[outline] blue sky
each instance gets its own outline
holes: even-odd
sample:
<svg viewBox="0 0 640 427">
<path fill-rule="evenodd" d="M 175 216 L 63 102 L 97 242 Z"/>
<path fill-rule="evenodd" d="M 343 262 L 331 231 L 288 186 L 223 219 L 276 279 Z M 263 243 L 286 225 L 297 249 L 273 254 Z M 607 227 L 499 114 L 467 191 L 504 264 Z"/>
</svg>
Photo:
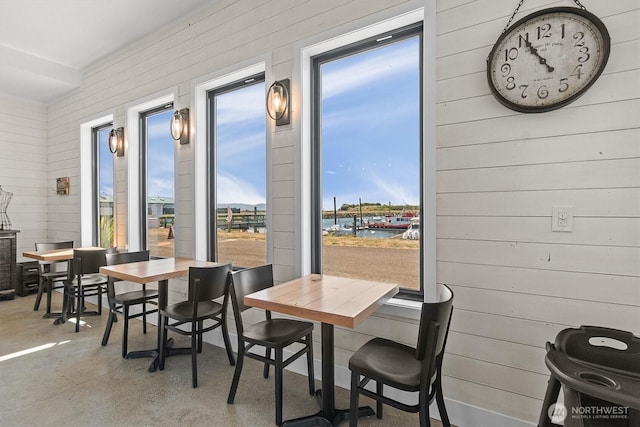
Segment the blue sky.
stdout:
<svg viewBox="0 0 640 427">
<path fill-rule="evenodd" d="M 102 194 L 113 196 L 113 192 L 114 156 L 109 150 L 108 145 L 108 138 L 111 127 L 100 130 L 98 133 L 98 142 L 99 176 L 99 192 Z"/>
<path fill-rule="evenodd" d="M 266 203 L 266 146 L 265 137 L 266 133 L 265 88 L 264 81 L 216 96 L 217 184 L 217 205 L 223 205 L 237 203 L 253 205 Z"/>
<path fill-rule="evenodd" d="M 374 202 L 398 204 L 419 204 L 419 88 L 418 39 L 415 38 L 324 64 L 321 68 L 322 79 L 323 209 L 332 209 L 334 195 L 339 206 L 344 203 L 355 204 L 360 197 L 363 202 Z"/>
<path fill-rule="evenodd" d="M 419 204 L 419 40 L 414 38 L 323 64 L 321 68 L 322 87 L 323 209 L 332 209 L 334 195 L 339 206 L 344 203 L 373 202 L 399 204 Z M 216 97 L 217 130 L 218 205 L 241 203 L 253 205 L 266 202 L 265 105 L 265 83 L 261 82 Z M 148 196 L 174 197 L 174 155 L 175 143 L 168 132 L 172 110 L 148 118 L 148 143 L 150 147 L 148 158 Z M 114 185 L 106 172 L 104 177 L 100 176 L 101 192 L 109 191 Z M 100 157 L 110 155 L 105 141 L 100 146 Z M 101 162 L 101 169 L 109 167 L 113 170 L 113 163 Z"/>
</svg>

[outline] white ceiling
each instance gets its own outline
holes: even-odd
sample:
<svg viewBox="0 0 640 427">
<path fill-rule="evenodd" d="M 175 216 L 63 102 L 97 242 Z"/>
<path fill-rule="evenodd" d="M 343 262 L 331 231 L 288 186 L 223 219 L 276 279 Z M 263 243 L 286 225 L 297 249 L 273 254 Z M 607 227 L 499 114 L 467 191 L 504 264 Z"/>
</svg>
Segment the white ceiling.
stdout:
<svg viewBox="0 0 640 427">
<path fill-rule="evenodd" d="M 81 82 L 82 69 L 98 59 L 135 41 L 171 22 L 174 18 L 189 14 L 202 5 L 215 0 L 0 0 L 0 93 L 45 103 L 79 86 Z"/>
</svg>

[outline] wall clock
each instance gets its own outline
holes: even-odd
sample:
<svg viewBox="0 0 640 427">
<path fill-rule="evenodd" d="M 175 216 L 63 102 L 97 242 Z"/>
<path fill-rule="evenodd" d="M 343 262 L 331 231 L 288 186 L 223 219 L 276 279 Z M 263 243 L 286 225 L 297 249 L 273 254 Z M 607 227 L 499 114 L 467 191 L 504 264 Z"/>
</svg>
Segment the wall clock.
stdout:
<svg viewBox="0 0 640 427">
<path fill-rule="evenodd" d="M 487 78 L 493 94 L 502 104 L 511 109 L 522 112 L 543 112 L 557 109 L 572 102 L 584 93 L 599 77 L 606 65 L 610 51 L 610 39 L 607 29 L 600 19 L 583 8 L 565 7 L 555 7 L 541 10 L 526 16 L 505 29 L 494 45 L 487 59 Z M 518 7 L 511 18 L 517 14 Z"/>
</svg>

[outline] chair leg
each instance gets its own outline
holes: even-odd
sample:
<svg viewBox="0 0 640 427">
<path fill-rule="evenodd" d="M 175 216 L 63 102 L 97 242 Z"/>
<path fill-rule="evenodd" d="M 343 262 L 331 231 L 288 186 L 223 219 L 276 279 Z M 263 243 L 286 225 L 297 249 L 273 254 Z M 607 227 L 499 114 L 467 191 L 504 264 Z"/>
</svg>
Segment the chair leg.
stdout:
<svg viewBox="0 0 640 427">
<path fill-rule="evenodd" d="M 350 412 L 349 427 L 357 427 L 358 421 L 358 416 L 359 394 L 358 388 L 359 384 L 359 374 L 352 371 L 351 375 L 350 396 Z"/>
<path fill-rule="evenodd" d="M 276 364 L 274 368 L 275 372 L 275 383 L 276 405 L 276 425 L 279 426 L 282 424 L 283 412 L 282 408 L 283 402 L 283 374 L 284 368 L 283 364 L 284 352 L 282 347 L 275 348 L 276 356 Z"/>
<path fill-rule="evenodd" d="M 197 388 L 197 364 L 198 342 L 200 339 L 200 333 L 201 329 L 197 328 L 197 326 L 200 322 L 192 321 L 191 340 L 191 345 L 192 367 L 192 382 L 193 388 Z"/>
<path fill-rule="evenodd" d="M 538 425 L 540 427 L 551 427 L 555 424 L 551 422 L 551 418 L 548 415 L 548 410 L 551 405 L 557 402 L 561 387 L 561 383 L 552 375 L 551 375 L 548 381 L 548 385 L 546 390 Z"/>
<path fill-rule="evenodd" d="M 84 299 L 83 292 L 82 288 L 77 290 L 78 294 L 77 303 L 76 316 L 75 333 L 79 332 L 80 319 L 81 315 L 81 309 L 84 305 Z"/>
<path fill-rule="evenodd" d="M 270 366 L 269 362 L 264 364 L 263 372 L 263 376 L 265 379 L 268 378 L 269 374 Z M 271 357 L 271 347 L 265 347 L 265 358 L 270 359 Z"/>
<path fill-rule="evenodd" d="M 243 366 L 244 358 L 244 343 L 239 341 L 238 346 L 238 350 L 237 361 L 235 366 L 234 375 L 228 397 L 227 402 L 229 404 L 233 404 L 235 397 L 241 374 Z"/>
<path fill-rule="evenodd" d="M 125 358 L 127 353 L 128 343 L 128 337 L 129 315 L 129 305 L 125 304 L 123 306 L 123 326 L 122 349 L 122 357 Z"/>
<path fill-rule="evenodd" d="M 235 361 L 229 337 L 229 335 L 226 318 L 223 317 L 221 322 L 222 324 L 222 333 L 225 346 L 230 365 L 233 366 L 235 365 Z"/>
<path fill-rule="evenodd" d="M 203 333 L 201 332 L 204 328 L 204 320 L 202 320 L 198 322 L 198 331 L 197 336 L 198 340 L 197 341 L 197 352 L 200 353 L 202 352 L 203 340 Z M 192 332 L 193 334 L 193 329 Z"/>
<path fill-rule="evenodd" d="M 38 311 L 44 289 L 44 279 L 40 276 L 37 294 L 33 309 L 34 311 Z"/>
<path fill-rule="evenodd" d="M 306 336 L 307 356 L 308 379 L 309 383 L 309 393 L 314 396 L 315 393 L 315 386 L 314 367 L 313 348 L 313 344 L 312 335 L 310 334 Z"/>
<path fill-rule="evenodd" d="M 378 419 L 382 419 L 383 415 L 383 403 L 377 399 L 376 404 L 376 415 Z M 376 381 L 376 392 L 379 396 L 383 396 L 384 390 L 384 386 L 382 382 L 378 381 Z"/>
<path fill-rule="evenodd" d="M 419 393 L 419 423 L 420 427 L 430 427 L 429 404 L 428 392 L 424 391 Z"/>
<path fill-rule="evenodd" d="M 51 313 L 51 307 L 53 288 L 53 282 L 50 280 L 45 280 L 46 284 L 47 302 L 46 311 L 47 315 Z"/>
<path fill-rule="evenodd" d="M 109 316 L 108 317 L 101 345 L 106 346 L 108 342 L 108 341 L 114 321 L 115 315 L 116 317 L 115 310 L 116 310 L 115 305 L 110 304 Z"/>
<path fill-rule="evenodd" d="M 143 328 L 143 334 L 146 334 L 147 332 L 147 328 L 146 303 L 143 302 L 142 305 L 142 310 Z"/>
<path fill-rule="evenodd" d="M 160 334 L 161 340 L 160 338 L 159 361 L 159 370 L 164 370 L 165 355 L 166 351 L 167 333 L 166 325 L 168 320 L 167 317 L 160 314 Z"/>
<path fill-rule="evenodd" d="M 61 316 L 61 323 L 65 323 L 67 318 L 67 316 L 69 309 L 69 297 L 68 292 L 66 284 L 63 290 L 63 298 Z"/>
<path fill-rule="evenodd" d="M 438 409 L 443 427 L 451 427 L 447 412 L 445 405 L 444 398 L 442 390 L 441 375 L 439 370 L 435 381 L 433 386 L 435 387 L 435 396 L 437 404 Z"/>
</svg>

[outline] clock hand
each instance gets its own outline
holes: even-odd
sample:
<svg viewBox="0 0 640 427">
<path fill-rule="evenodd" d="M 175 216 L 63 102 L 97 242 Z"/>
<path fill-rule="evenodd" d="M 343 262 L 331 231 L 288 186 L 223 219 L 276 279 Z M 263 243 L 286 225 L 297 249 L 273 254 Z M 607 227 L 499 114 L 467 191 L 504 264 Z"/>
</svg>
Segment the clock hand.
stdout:
<svg viewBox="0 0 640 427">
<path fill-rule="evenodd" d="M 546 66 L 548 72 L 552 72 L 554 71 L 554 67 L 550 66 L 547 62 L 547 60 L 540 55 L 538 54 L 537 49 L 533 47 L 531 43 L 527 40 L 525 40 L 525 46 L 529 49 L 531 53 L 537 57 L 538 57 L 540 64 Z"/>
</svg>

